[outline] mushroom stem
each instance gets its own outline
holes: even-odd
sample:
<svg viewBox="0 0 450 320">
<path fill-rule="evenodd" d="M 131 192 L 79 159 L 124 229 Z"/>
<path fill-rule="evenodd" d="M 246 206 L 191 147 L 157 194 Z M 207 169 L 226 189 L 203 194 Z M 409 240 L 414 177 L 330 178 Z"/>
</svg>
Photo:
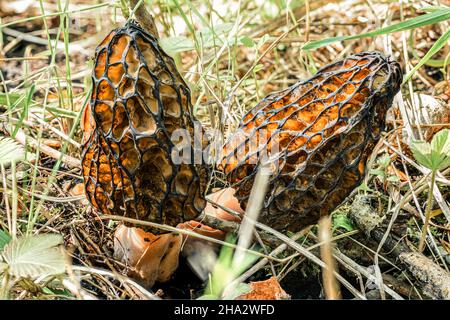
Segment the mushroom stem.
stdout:
<svg viewBox="0 0 450 320">
<path fill-rule="evenodd" d="M 135 15 L 136 19 L 142 28 L 146 31 L 151 34 L 156 38 L 159 38 L 158 33 L 155 22 L 153 16 L 149 13 L 145 7 L 144 2 L 143 0 L 129 0 L 131 10 L 132 10 L 130 16 Z"/>
</svg>

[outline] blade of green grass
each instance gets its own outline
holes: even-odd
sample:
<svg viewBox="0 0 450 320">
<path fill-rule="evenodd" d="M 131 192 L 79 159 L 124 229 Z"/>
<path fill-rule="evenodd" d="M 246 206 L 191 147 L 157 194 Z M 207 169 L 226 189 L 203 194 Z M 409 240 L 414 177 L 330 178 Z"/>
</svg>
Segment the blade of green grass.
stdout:
<svg viewBox="0 0 450 320">
<path fill-rule="evenodd" d="M 440 8 L 440 9 L 396 24 L 382 28 L 369 32 L 356 35 L 348 36 L 344 36 L 332 37 L 320 40 L 310 42 L 303 46 L 302 50 L 316 49 L 335 42 L 348 40 L 352 40 L 370 37 L 387 34 L 414 29 L 425 26 L 438 23 L 450 19 L 450 8 Z"/>
<path fill-rule="evenodd" d="M 447 58 L 441 59 L 429 59 L 425 64 L 425 65 L 437 68 L 441 68 L 446 66 L 450 64 L 450 61 L 447 56 Z M 409 46 L 414 57 L 415 58 L 419 60 L 421 59 L 416 49 L 416 46 L 414 38 L 414 32 L 411 32 L 408 42 Z"/>
<path fill-rule="evenodd" d="M 10 242 L 11 238 L 11 236 L 6 232 L 0 229 L 0 251 L 2 250 L 4 246 Z"/>
<path fill-rule="evenodd" d="M 31 103 L 33 94 L 34 94 L 35 90 L 35 84 L 33 83 L 27 91 L 26 99 L 25 99 L 24 103 L 23 110 L 20 115 L 20 117 L 12 134 L 12 138 L 14 138 L 19 130 L 24 120 L 28 115 L 29 107 Z"/>
<path fill-rule="evenodd" d="M 435 42 L 428 52 L 425 55 L 419 62 L 404 78 L 403 83 L 406 83 L 419 68 L 423 66 L 426 62 L 444 46 L 450 38 L 450 29 L 449 29 L 437 40 Z"/>
<path fill-rule="evenodd" d="M 173 0 L 173 2 L 181 17 L 184 21 L 190 32 L 194 37 L 195 42 L 197 43 L 197 39 L 195 37 L 195 29 L 191 22 L 189 20 L 185 13 L 181 7 L 180 2 L 179 4 L 178 0 Z"/>
<path fill-rule="evenodd" d="M 17 103 L 20 103 L 24 96 L 25 95 L 13 93 L 0 93 L 0 105 L 13 106 Z"/>
</svg>

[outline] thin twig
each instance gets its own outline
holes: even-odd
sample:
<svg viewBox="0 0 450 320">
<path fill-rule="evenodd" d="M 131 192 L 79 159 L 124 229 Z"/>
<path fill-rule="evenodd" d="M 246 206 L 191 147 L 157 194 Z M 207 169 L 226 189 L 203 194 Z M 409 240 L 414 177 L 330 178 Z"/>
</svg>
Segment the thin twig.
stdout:
<svg viewBox="0 0 450 320">
<path fill-rule="evenodd" d="M 23 130 L 19 128 L 19 129 L 14 139 L 25 146 L 29 145 L 36 149 L 38 145 L 40 150 L 40 151 L 54 159 L 59 159 L 69 167 L 72 168 L 81 168 L 81 160 L 77 159 L 66 154 L 62 154 L 61 152 L 50 147 L 44 144 L 40 143 L 32 137 L 26 135 Z"/>
</svg>

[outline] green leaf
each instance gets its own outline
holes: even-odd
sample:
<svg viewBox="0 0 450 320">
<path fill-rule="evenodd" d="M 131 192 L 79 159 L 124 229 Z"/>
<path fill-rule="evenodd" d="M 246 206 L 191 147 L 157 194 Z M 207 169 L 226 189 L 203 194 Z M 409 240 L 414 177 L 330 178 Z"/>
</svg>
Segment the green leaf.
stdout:
<svg viewBox="0 0 450 320">
<path fill-rule="evenodd" d="M 202 46 L 207 48 L 217 46 L 222 46 L 227 40 L 229 32 L 231 31 L 234 25 L 233 23 L 224 23 L 222 24 L 216 24 L 213 28 L 209 26 L 200 30 L 200 31 L 196 32 L 196 37 L 201 39 L 202 43 Z"/>
<path fill-rule="evenodd" d="M 424 141 L 417 141 L 413 140 L 410 145 L 410 148 L 412 152 L 414 157 L 418 162 L 421 165 L 426 167 L 430 169 L 432 168 L 431 155 L 431 148 L 430 144 Z"/>
<path fill-rule="evenodd" d="M 440 170 L 445 168 L 450 165 L 450 138 L 449 129 L 443 129 L 434 135 L 431 144 L 423 141 L 412 141 L 410 147 L 416 160 L 422 165 L 432 170 Z"/>
<path fill-rule="evenodd" d="M 255 45 L 254 41 L 250 38 L 247 36 L 245 36 L 241 38 L 240 41 L 245 47 L 249 48 L 253 48 Z"/>
<path fill-rule="evenodd" d="M 395 24 L 382 28 L 369 32 L 356 35 L 348 36 L 341 36 L 328 38 L 307 43 L 303 48 L 305 50 L 312 49 L 316 49 L 335 42 L 348 40 L 352 40 L 370 37 L 387 34 L 414 29 L 425 26 L 435 24 L 439 22 L 444 21 L 450 19 L 450 8 L 444 7 L 429 13 Z"/>
<path fill-rule="evenodd" d="M 65 262 L 62 253 L 58 247 L 62 242 L 62 236 L 57 234 L 43 234 L 45 235 L 29 236 L 15 239 L 5 246 L 2 255 L 5 262 L 8 266 L 8 272 L 15 277 L 35 277 L 46 274 L 62 274 L 65 270 Z"/>
<path fill-rule="evenodd" d="M 450 130 L 448 129 L 444 129 L 439 131 L 439 132 L 435 134 L 431 142 L 431 147 L 434 152 L 448 156 L 450 156 Z"/>
<path fill-rule="evenodd" d="M 9 100 L 9 106 L 13 106 L 17 103 L 20 103 L 22 99 L 23 101 L 24 95 L 15 93 L 0 93 L 0 105 L 4 105 L 8 106 L 8 98 Z"/>
<path fill-rule="evenodd" d="M 262 64 L 258 64 L 254 67 L 253 72 L 256 73 L 260 71 L 264 68 L 264 65 Z"/>
<path fill-rule="evenodd" d="M 372 169 L 369 171 L 371 175 L 384 177 L 385 175 L 385 171 L 380 169 Z"/>
<path fill-rule="evenodd" d="M 11 238 L 9 234 L 2 230 L 0 230 L 0 253 L 3 250 L 4 246 L 10 242 Z"/>
<path fill-rule="evenodd" d="M 400 178 L 394 175 L 390 176 L 387 178 L 387 181 L 392 182 L 399 182 L 400 180 Z"/>
<path fill-rule="evenodd" d="M 363 182 L 358 188 L 359 190 L 369 192 L 373 190 L 371 188 L 367 186 L 367 184 Z"/>
<path fill-rule="evenodd" d="M 225 300 L 235 300 L 238 296 L 249 293 L 251 291 L 251 287 L 249 284 L 243 283 L 239 283 L 226 295 L 222 298 Z"/>
<path fill-rule="evenodd" d="M 10 135 L 14 138 L 19 130 L 24 120 L 28 115 L 28 112 L 30 104 L 31 104 L 33 95 L 35 91 L 35 84 L 33 83 L 29 89 L 27 91 L 25 102 L 23 106 L 23 110 L 12 134 Z"/>
<path fill-rule="evenodd" d="M 444 129 L 435 134 L 431 142 L 432 156 L 432 160 L 436 170 L 441 170 L 445 168 L 450 165 L 450 129 Z"/>
<path fill-rule="evenodd" d="M 377 161 L 381 168 L 385 168 L 384 169 L 388 167 L 391 161 L 391 160 L 388 154 L 384 154 L 383 156 L 378 159 L 378 161 Z"/>
<path fill-rule="evenodd" d="M 210 280 L 205 290 L 205 294 L 201 299 L 219 299 L 227 285 L 248 268 L 259 258 L 252 254 L 245 254 L 242 263 L 236 267 L 232 267 L 233 263 L 233 256 L 234 250 L 227 246 L 222 246 L 218 259 L 210 276 Z M 236 238 L 232 235 L 227 235 L 226 242 L 236 244 Z M 232 292 L 234 292 L 236 288 L 233 288 Z"/>
<path fill-rule="evenodd" d="M 347 216 L 348 215 L 344 214 L 340 213 L 342 214 L 334 214 L 333 217 L 333 229 L 342 228 L 349 232 L 355 229 L 351 221 Z"/>
<path fill-rule="evenodd" d="M 228 23 L 215 25 L 214 29 L 208 27 L 196 32 L 195 33 L 195 37 L 201 41 L 201 47 L 208 48 L 216 46 L 221 46 L 227 39 L 228 32 L 230 31 L 234 24 Z M 193 50 L 196 48 L 194 41 L 184 36 L 172 36 L 174 37 L 163 38 L 158 41 L 165 52 L 166 51 L 169 55 L 174 55 L 181 52 Z"/>
<path fill-rule="evenodd" d="M 195 49 L 193 41 L 185 37 L 181 36 L 173 36 L 175 37 L 171 37 L 160 39 L 159 42 L 164 51 L 171 55 L 182 52 L 191 50 Z"/>
<path fill-rule="evenodd" d="M 12 139 L 7 137 L 0 137 L 0 165 L 4 165 L 24 159 L 25 155 L 25 150 L 22 145 L 21 145 L 17 143 Z"/>
<path fill-rule="evenodd" d="M 268 34 L 264 34 L 264 36 L 259 39 L 257 46 L 259 48 L 261 48 L 269 39 L 270 38 Z"/>
</svg>

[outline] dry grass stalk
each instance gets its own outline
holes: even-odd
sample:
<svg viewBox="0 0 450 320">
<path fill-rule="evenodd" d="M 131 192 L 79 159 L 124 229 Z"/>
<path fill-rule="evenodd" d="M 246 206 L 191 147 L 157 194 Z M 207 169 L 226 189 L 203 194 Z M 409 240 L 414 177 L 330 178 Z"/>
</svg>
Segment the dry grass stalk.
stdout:
<svg viewBox="0 0 450 320">
<path fill-rule="evenodd" d="M 327 267 L 322 269 L 322 273 L 325 295 L 326 299 L 330 300 L 334 300 L 341 299 L 341 295 L 339 285 L 334 274 L 336 270 L 336 264 L 335 260 L 333 256 L 333 244 L 331 241 L 331 230 L 332 226 L 331 221 L 331 217 L 323 217 L 319 222 L 319 241 L 323 243 L 320 248 L 321 256 L 323 260 Z"/>
</svg>

